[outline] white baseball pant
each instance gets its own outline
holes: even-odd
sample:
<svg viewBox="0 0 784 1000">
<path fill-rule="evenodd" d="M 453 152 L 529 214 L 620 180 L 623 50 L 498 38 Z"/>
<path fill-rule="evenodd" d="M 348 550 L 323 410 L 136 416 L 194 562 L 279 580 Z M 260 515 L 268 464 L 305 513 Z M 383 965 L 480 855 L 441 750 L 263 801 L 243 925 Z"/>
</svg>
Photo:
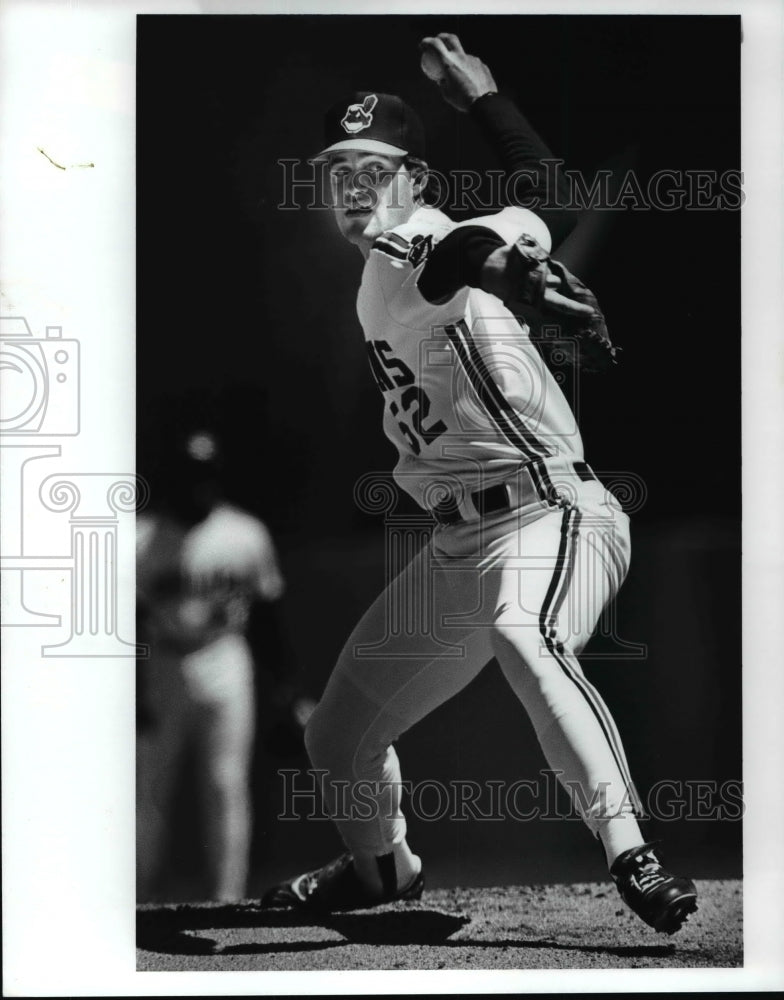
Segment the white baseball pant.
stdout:
<svg viewBox="0 0 784 1000">
<path fill-rule="evenodd" d="M 569 791 L 589 829 L 607 845 L 605 833 L 611 820 L 615 836 L 613 855 L 642 841 L 634 814 L 637 801 L 618 731 L 603 699 L 585 677 L 577 658 L 594 630 L 604 606 L 615 596 L 628 571 L 630 553 L 629 522 L 613 495 L 596 480 L 575 483 L 571 502 L 549 507 L 540 500 L 472 522 L 434 529 L 432 540 L 374 602 L 350 636 L 306 731 L 306 744 L 313 767 L 329 772 L 323 784 L 325 804 L 350 851 L 384 855 L 406 837 L 406 823 L 401 808 L 401 773 L 393 741 L 468 684 L 493 656 L 530 717 L 547 763 Z M 362 807 L 352 811 L 341 796 L 339 811 L 334 782 L 362 790 Z M 457 648 L 446 656 L 433 636 Z"/>
</svg>

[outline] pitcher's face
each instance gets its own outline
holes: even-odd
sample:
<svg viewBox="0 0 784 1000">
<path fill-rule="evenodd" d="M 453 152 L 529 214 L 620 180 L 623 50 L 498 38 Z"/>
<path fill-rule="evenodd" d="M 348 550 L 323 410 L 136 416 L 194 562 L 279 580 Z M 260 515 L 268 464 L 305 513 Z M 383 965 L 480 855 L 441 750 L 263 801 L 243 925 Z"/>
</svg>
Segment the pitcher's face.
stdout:
<svg viewBox="0 0 784 1000">
<path fill-rule="evenodd" d="M 384 232 L 406 222 L 417 207 L 415 194 L 416 184 L 402 157 L 354 150 L 333 152 L 329 160 L 329 173 L 332 203 L 338 227 L 343 236 L 367 253 L 375 239 Z"/>
</svg>

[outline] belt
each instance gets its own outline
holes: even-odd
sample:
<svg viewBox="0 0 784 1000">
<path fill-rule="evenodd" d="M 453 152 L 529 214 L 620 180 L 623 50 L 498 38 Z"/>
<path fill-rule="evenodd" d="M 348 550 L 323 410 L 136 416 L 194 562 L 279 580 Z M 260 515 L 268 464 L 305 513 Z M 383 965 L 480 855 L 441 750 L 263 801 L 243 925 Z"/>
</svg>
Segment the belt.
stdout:
<svg viewBox="0 0 784 1000">
<path fill-rule="evenodd" d="M 570 495 L 572 487 L 561 478 L 576 476 L 582 482 L 599 481 L 590 466 L 582 461 L 559 461 L 546 463 L 540 458 L 521 467 L 516 474 L 504 481 L 483 489 L 460 495 L 452 493 L 430 510 L 439 525 L 448 526 L 480 519 L 490 514 L 517 509 L 534 502 L 542 502 L 552 506 L 562 506 L 576 497 Z"/>
</svg>

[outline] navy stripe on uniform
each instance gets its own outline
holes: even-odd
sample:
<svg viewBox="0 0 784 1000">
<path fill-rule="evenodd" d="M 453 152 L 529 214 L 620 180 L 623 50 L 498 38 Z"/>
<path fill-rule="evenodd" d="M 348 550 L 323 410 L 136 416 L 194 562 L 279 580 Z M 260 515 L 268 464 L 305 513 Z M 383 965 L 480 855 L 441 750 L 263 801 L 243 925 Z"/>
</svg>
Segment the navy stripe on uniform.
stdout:
<svg viewBox="0 0 784 1000">
<path fill-rule="evenodd" d="M 401 236 L 393 231 L 389 231 L 382 234 L 381 238 L 393 242 L 399 247 L 405 250 L 409 249 L 411 245 L 410 241 Z"/>
<path fill-rule="evenodd" d="M 372 249 L 381 252 L 394 259 L 404 261 L 408 261 L 408 253 L 401 249 L 387 238 L 383 236 L 377 238 L 374 243 Z"/>
<path fill-rule="evenodd" d="M 510 443 L 530 459 L 551 453 L 525 425 L 489 372 L 465 321 L 461 320 L 458 324 L 446 327 L 445 331 L 471 384 L 492 420 Z"/>
<path fill-rule="evenodd" d="M 636 816 L 643 816 L 643 809 L 632 780 L 620 739 L 609 711 L 598 692 L 582 674 L 579 668 L 575 669 L 564 650 L 563 643 L 556 640 L 556 630 L 557 616 L 564 601 L 573 575 L 581 514 L 575 506 L 567 506 L 564 510 L 561 526 L 561 536 L 555 569 L 542 606 L 539 619 L 539 629 L 548 650 L 564 672 L 580 691 L 590 707 L 602 730 L 628 792 Z M 556 590 L 559 594 L 554 601 Z"/>
<path fill-rule="evenodd" d="M 556 488 L 551 479 L 545 463 L 540 459 L 536 459 L 526 467 L 532 480 L 540 500 L 544 501 L 553 506 L 563 506 L 564 502 L 563 498 Z"/>
</svg>

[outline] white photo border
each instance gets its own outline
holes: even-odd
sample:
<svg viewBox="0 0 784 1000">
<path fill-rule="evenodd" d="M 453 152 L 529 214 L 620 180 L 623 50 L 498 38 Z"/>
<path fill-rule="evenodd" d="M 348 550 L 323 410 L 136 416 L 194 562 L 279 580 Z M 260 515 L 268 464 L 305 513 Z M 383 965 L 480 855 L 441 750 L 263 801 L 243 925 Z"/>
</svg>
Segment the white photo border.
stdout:
<svg viewBox="0 0 784 1000">
<path fill-rule="evenodd" d="M 137 973 L 135 967 L 133 812 L 134 678 L 127 659 L 78 657 L 60 661 L 42 657 L 36 629 L 3 629 L 3 909 L 5 991 L 8 996 L 349 994 L 454 992 L 721 991 L 781 989 L 784 984 L 781 846 L 784 678 L 778 658 L 783 647 L 782 490 L 784 367 L 782 360 L 781 68 L 784 9 L 775 0 L 619 2 L 495 2 L 482 11 L 515 14 L 740 14 L 742 18 L 742 155 L 746 201 L 743 209 L 744 765 L 746 808 L 744 847 L 744 969 L 733 970 L 266 973 Z M 76 469 L 123 478 L 134 472 L 135 242 L 135 42 L 137 14 L 475 13 L 475 3 L 290 2 L 163 0 L 144 4 L 121 0 L 7 0 L 0 9 L 0 174 L 4 180 L 0 269 L 3 315 L 24 315 L 38 340 L 52 327 L 80 343 L 83 433 L 69 438 L 53 436 L 46 445 L 61 449 L 63 476 Z M 119 531 L 118 633 L 126 643 L 133 638 L 133 531 Z M 3 452 L 4 501 L 14 465 Z M 35 557 L 54 559 L 43 541 Z"/>
</svg>

